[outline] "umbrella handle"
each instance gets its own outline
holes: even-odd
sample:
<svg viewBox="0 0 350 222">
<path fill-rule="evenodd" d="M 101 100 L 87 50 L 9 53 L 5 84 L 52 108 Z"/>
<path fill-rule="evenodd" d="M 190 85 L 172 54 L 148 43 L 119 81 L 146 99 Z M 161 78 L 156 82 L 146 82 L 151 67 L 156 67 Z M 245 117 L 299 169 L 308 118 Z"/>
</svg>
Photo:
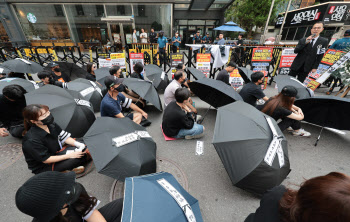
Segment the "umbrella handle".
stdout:
<svg viewBox="0 0 350 222">
<path fill-rule="evenodd" d="M 211 107 L 210 105 L 202 119 L 197 122 L 199 124 L 203 124 L 201 123 L 205 120 L 204 119 L 208 113 Z"/>
<path fill-rule="evenodd" d="M 315 146 L 317 146 L 319 140 L 320 140 L 322 132 L 324 128 L 325 127 L 322 127 L 319 135 L 318 136 L 318 137 L 314 145 Z"/>
</svg>

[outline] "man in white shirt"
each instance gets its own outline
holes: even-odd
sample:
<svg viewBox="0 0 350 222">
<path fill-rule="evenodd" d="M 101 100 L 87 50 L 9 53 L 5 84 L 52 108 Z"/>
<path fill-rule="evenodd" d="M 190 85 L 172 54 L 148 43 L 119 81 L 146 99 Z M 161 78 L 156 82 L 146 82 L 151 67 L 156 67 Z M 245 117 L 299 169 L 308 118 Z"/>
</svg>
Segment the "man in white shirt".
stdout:
<svg viewBox="0 0 350 222">
<path fill-rule="evenodd" d="M 141 43 L 147 43 L 148 41 L 148 36 L 146 32 L 145 33 L 144 29 L 141 29 L 140 40 L 141 38 Z"/>
</svg>

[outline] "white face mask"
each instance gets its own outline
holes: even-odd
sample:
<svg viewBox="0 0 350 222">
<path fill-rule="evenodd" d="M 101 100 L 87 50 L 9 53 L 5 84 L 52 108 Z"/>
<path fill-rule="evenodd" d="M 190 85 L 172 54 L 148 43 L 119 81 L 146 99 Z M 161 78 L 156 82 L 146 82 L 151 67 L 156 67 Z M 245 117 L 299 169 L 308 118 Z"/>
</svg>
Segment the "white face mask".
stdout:
<svg viewBox="0 0 350 222">
<path fill-rule="evenodd" d="M 178 35 L 179 34 L 175 34 L 176 38 Z"/>
</svg>

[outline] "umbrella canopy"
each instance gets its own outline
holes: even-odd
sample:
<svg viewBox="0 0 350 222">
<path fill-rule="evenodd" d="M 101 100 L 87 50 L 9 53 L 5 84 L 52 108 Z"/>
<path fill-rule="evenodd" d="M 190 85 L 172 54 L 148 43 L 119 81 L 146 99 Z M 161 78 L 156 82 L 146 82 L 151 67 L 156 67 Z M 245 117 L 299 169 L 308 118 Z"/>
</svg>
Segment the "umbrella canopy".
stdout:
<svg viewBox="0 0 350 222">
<path fill-rule="evenodd" d="M 341 130 L 350 130 L 350 118 L 349 114 L 350 106 L 350 99 L 336 97 L 334 96 L 315 96 L 315 97 L 296 100 L 295 105 L 301 108 L 304 114 L 304 118 L 303 120 L 323 127 L 327 127 L 336 129 Z"/>
<path fill-rule="evenodd" d="M 0 74 L 7 74 L 11 72 L 11 70 L 7 68 L 0 65 Z"/>
<path fill-rule="evenodd" d="M 71 80 L 74 80 L 78 78 L 86 78 L 86 77 L 88 73 L 86 70 L 73 63 L 65 62 L 54 62 L 58 64 L 62 72 L 66 74 L 70 77 Z M 47 70 L 51 70 L 51 67 L 48 66 L 44 68 Z"/>
<path fill-rule="evenodd" d="M 165 90 L 165 89 L 169 83 L 168 75 L 160 68 L 157 66 L 153 64 L 150 64 L 144 67 L 146 76 L 147 78 L 148 79 L 153 83 L 157 90 Z"/>
<path fill-rule="evenodd" d="M 37 88 L 39 88 L 39 86 L 34 82 L 30 81 L 20 78 L 7 78 L 0 80 L 0 94 L 2 94 L 2 92 L 3 88 L 9 85 L 13 85 L 14 84 L 22 86 L 27 92 L 33 91 Z"/>
<path fill-rule="evenodd" d="M 194 78 L 197 80 L 206 78 L 206 76 L 201 71 L 196 69 L 197 68 L 189 67 L 187 68 Z"/>
<path fill-rule="evenodd" d="M 100 68 L 94 71 L 96 76 L 96 81 L 97 81 L 103 85 L 104 85 L 104 81 L 105 77 L 110 76 L 109 69 L 108 67 L 103 67 L 101 68 Z"/>
<path fill-rule="evenodd" d="M 305 85 L 300 82 L 300 81 L 293 77 L 289 76 L 281 75 L 283 76 L 277 76 L 275 80 L 278 88 L 278 92 L 281 92 L 283 88 L 284 87 L 288 85 L 294 86 L 297 90 L 297 94 L 296 99 L 302 99 L 309 98 L 313 96 L 313 92 L 312 90 L 305 87 Z"/>
<path fill-rule="evenodd" d="M 67 88 L 70 90 L 76 91 L 80 93 L 83 98 L 91 103 L 93 107 L 94 112 L 99 112 L 100 110 L 100 105 L 103 97 L 102 94 L 101 88 L 95 82 L 85 79 L 79 78 L 75 80 L 68 83 L 67 84 Z"/>
<path fill-rule="evenodd" d="M 70 90 L 66 90 L 56 86 L 50 85 L 46 85 L 38 89 L 29 93 L 25 94 L 26 98 L 27 105 L 32 104 L 40 104 L 47 105 L 50 109 L 50 111 L 54 117 L 56 122 L 61 128 L 70 133 L 74 137 L 78 138 L 83 136 L 94 122 L 96 118 L 94 114 L 93 109 L 90 103 L 83 98 L 78 92 Z"/>
<path fill-rule="evenodd" d="M 238 67 L 239 74 L 241 75 L 245 82 L 246 83 L 252 82 L 251 81 L 251 74 L 253 74 L 253 70 L 252 72 L 251 70 L 244 67 Z"/>
<path fill-rule="evenodd" d="M 162 105 L 158 94 L 152 83 L 153 82 L 145 81 L 140 79 L 130 78 L 125 78 L 123 82 L 128 88 L 132 90 L 136 93 L 141 97 L 151 103 L 160 111 L 162 111 Z"/>
<path fill-rule="evenodd" d="M 84 137 L 84 141 L 87 145 L 92 156 L 97 170 L 100 173 L 111 177 L 118 180 L 123 180 L 127 177 L 143 175 L 156 172 L 156 144 L 147 132 L 145 128 L 135 123 L 128 118 L 98 117 Z"/>
<path fill-rule="evenodd" d="M 213 139 L 213 144 L 233 184 L 238 187 L 248 191 L 259 195 L 279 184 L 286 178 L 290 171 L 290 165 L 288 155 L 288 148 L 286 139 L 275 121 L 252 106 L 243 102 L 240 101 L 224 106 L 218 109 Z M 274 144 L 275 138 L 280 145 L 272 148 L 270 144 Z"/>
<path fill-rule="evenodd" d="M 184 189 L 170 173 L 163 172 L 137 177 L 127 178 L 125 181 L 124 198 L 124 202 L 122 218 L 122 222 L 127 222 L 131 221 L 136 222 L 146 221 L 159 222 L 169 221 L 184 222 L 202 222 L 203 220 L 201 214 L 198 200 L 193 197 L 188 193 Z"/>
<path fill-rule="evenodd" d="M 206 102 L 212 106 L 216 108 L 223 106 L 236 101 L 239 100 L 243 100 L 241 96 L 230 86 L 220 81 L 209 78 L 205 78 L 200 80 L 199 80 L 189 83 L 189 87 L 190 87 L 192 92 L 197 95 L 200 99 Z"/>
<path fill-rule="evenodd" d="M 2 67 L 6 68 L 12 72 L 23 73 L 37 73 L 43 70 L 43 67 L 40 65 L 34 62 L 23 59 L 17 58 L 13 60 L 4 61 L 6 62 L 2 63 Z"/>
<path fill-rule="evenodd" d="M 221 26 L 214 28 L 214 30 L 225 31 L 241 32 L 245 32 L 245 30 L 241 28 L 235 23 L 231 21 L 229 22 L 228 22 Z"/>
</svg>

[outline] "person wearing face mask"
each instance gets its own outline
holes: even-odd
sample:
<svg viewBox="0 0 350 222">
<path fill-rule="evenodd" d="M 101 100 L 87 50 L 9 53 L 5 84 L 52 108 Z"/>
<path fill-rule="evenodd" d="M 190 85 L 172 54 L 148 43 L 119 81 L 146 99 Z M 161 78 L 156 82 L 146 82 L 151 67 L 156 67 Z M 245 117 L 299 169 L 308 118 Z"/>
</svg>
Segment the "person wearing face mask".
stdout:
<svg viewBox="0 0 350 222">
<path fill-rule="evenodd" d="M 160 65 L 161 67 L 163 63 L 165 63 L 166 56 L 166 52 L 168 48 L 168 44 L 167 39 L 164 35 L 164 33 L 165 32 L 161 31 L 159 33 L 158 41 L 157 39 L 158 46 L 157 50 L 158 50 L 160 62 Z"/>
<path fill-rule="evenodd" d="M 96 64 L 94 63 L 89 63 L 91 62 L 87 63 L 87 69 L 88 75 L 87 73 L 86 79 L 91 80 L 89 81 L 94 81 L 94 82 L 96 81 L 96 77 L 94 72 L 97 68 Z"/>
<path fill-rule="evenodd" d="M 50 73 L 48 71 L 44 70 L 44 71 L 39 72 L 37 76 L 42 81 L 38 83 L 39 87 L 50 84 L 51 85 L 55 85 L 62 88 L 67 88 L 67 83 L 56 81 L 54 79 Z"/>
<path fill-rule="evenodd" d="M 87 154 L 87 150 L 85 150 L 85 144 L 79 142 L 70 137 L 70 133 L 63 130 L 61 128 L 58 124 L 54 122 L 54 118 L 50 112 L 48 106 L 36 104 L 26 106 L 23 111 L 25 134 L 22 143 L 22 148 L 28 167 L 35 175 L 47 171 L 57 171 L 62 172 L 71 170 L 77 173 L 81 173 L 84 172 L 84 165 L 91 157 Z M 64 146 L 66 143 L 67 147 Z"/>
<path fill-rule="evenodd" d="M 127 98 L 121 93 L 123 89 L 121 85 L 124 79 L 120 78 L 114 78 L 114 76 L 108 76 L 105 80 L 105 84 L 108 90 L 107 94 L 104 97 L 101 103 L 100 109 L 102 118 L 104 116 L 110 117 L 121 118 L 127 117 L 134 121 L 135 123 L 140 124 L 143 116 L 146 120 L 148 118 L 148 114 L 138 107 L 137 105 L 133 104 L 131 99 Z M 130 108 L 136 112 L 134 113 L 130 113 L 125 116 L 122 112 L 122 108 Z"/>
<path fill-rule="evenodd" d="M 172 44 L 173 53 L 177 53 L 177 49 L 180 47 L 181 40 L 181 36 L 180 38 L 178 32 L 176 32 L 174 37 L 172 38 L 172 42 L 173 46 Z"/>
<path fill-rule="evenodd" d="M 190 93 L 188 89 L 184 88 L 178 88 L 175 92 L 175 101 L 170 102 L 164 111 L 162 123 L 162 129 L 165 135 L 169 137 L 191 139 L 198 138 L 202 137 L 205 129 L 203 125 L 197 124 L 195 121 L 195 115 L 193 111 L 189 106 Z"/>
<path fill-rule="evenodd" d="M 242 89 L 239 93 L 245 102 L 255 107 L 256 107 L 257 103 L 256 105 L 257 100 L 262 99 L 267 102 L 269 98 L 266 96 L 260 86 L 261 85 L 264 83 L 264 74 L 261 72 L 254 72 L 251 76 L 251 82 L 247 83 Z"/>
<path fill-rule="evenodd" d="M 9 85 L 3 88 L 2 93 L 0 96 L 0 136 L 5 137 L 11 135 L 17 138 L 22 138 L 24 129 L 22 110 L 26 107 L 26 103 L 24 95 L 26 91 L 22 86 L 13 84 L 14 85 Z"/>
<path fill-rule="evenodd" d="M 64 82 L 66 83 L 71 81 L 70 77 L 63 72 L 61 70 L 59 66 L 60 65 L 54 62 L 50 62 L 48 66 L 51 67 L 52 75 L 55 81 Z"/>
</svg>

